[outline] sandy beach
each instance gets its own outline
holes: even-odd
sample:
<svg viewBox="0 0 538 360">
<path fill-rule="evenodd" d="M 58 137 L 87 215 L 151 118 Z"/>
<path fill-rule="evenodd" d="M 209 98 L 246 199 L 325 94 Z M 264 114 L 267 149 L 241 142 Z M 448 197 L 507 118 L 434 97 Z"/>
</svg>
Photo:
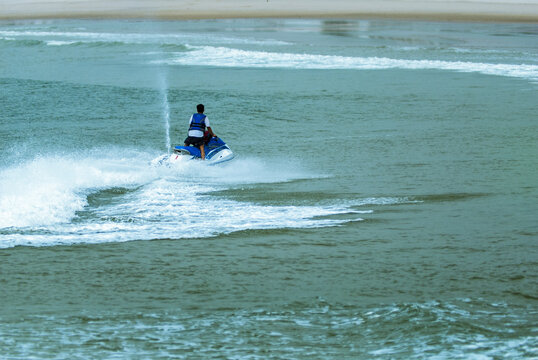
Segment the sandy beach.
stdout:
<svg viewBox="0 0 538 360">
<path fill-rule="evenodd" d="M 200 19 L 223 18 L 376 18 L 399 18 L 468 21 L 515 21 L 538 22 L 538 0 L 489 0 L 449 1 L 431 0 L 427 1 L 413 0 L 295 0 L 291 1 L 281 0 L 118 0 L 3 0 L 0 4 L 0 19 L 84 18 L 140 18 L 163 19 Z"/>
</svg>

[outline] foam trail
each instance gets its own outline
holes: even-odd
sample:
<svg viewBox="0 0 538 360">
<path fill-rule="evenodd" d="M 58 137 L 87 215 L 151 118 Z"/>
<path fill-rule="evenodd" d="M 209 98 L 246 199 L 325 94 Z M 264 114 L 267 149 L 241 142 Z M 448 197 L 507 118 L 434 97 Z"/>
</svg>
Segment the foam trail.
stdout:
<svg viewBox="0 0 538 360">
<path fill-rule="evenodd" d="M 289 163 L 278 163 L 249 159 L 240 159 L 221 167 L 208 167 L 200 162 L 189 162 L 177 167 L 153 167 L 149 165 L 151 154 L 124 149 L 107 149 L 98 153 L 43 156 L 0 170 L 0 248 L 19 246 L 46 246 L 62 244 L 115 242 L 145 239 L 175 239 L 213 236 L 249 229 L 304 228 L 335 226 L 354 221 L 361 221 L 360 215 L 372 212 L 368 209 L 354 208 L 355 203 L 343 204 L 333 203 L 306 205 L 269 205 L 240 201 L 220 196 L 208 196 L 212 192 L 246 184 L 289 181 L 316 176 Z M 330 216 L 339 214 L 343 217 L 336 219 Z"/>
</svg>

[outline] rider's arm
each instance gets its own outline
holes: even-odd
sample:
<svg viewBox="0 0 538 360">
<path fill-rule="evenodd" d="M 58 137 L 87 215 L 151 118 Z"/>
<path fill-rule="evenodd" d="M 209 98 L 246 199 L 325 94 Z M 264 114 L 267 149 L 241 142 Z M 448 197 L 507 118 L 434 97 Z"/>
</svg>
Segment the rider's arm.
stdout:
<svg viewBox="0 0 538 360">
<path fill-rule="evenodd" d="M 212 137 L 216 137 L 216 136 L 213 132 L 211 128 L 212 127 L 207 127 L 207 129 L 209 133 Z"/>
</svg>

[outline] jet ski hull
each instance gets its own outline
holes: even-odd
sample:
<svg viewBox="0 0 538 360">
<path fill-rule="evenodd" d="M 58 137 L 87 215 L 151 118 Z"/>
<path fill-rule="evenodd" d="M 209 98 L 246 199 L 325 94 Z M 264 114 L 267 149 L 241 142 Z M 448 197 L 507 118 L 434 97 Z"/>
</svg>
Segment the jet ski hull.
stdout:
<svg viewBox="0 0 538 360">
<path fill-rule="evenodd" d="M 213 137 L 209 142 L 204 145 L 205 153 L 205 162 L 209 165 L 215 165 L 232 160 L 235 156 L 231 149 L 219 138 Z M 201 153 L 199 148 L 192 146 L 176 146 L 173 151 L 173 154 L 168 155 L 164 155 L 152 161 L 152 164 L 157 165 L 169 165 L 171 164 L 194 160 L 201 160 Z"/>
</svg>

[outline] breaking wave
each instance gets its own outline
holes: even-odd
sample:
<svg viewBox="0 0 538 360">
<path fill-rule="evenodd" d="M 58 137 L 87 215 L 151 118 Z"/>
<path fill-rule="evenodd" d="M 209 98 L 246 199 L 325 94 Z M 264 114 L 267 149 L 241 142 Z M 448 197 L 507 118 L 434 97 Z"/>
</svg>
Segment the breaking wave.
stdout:
<svg viewBox="0 0 538 360">
<path fill-rule="evenodd" d="M 263 68 L 319 69 L 358 70 L 405 69 L 412 70 L 443 70 L 463 72 L 473 72 L 492 75 L 512 77 L 538 81 L 538 65 L 522 64 L 501 64 L 459 61 L 397 59 L 382 57 L 362 57 L 323 55 L 252 51 L 243 50 L 224 47 L 200 46 L 191 46 L 192 51 L 179 53 L 171 60 L 159 61 L 172 65 L 207 66 L 226 67 Z"/>
</svg>

